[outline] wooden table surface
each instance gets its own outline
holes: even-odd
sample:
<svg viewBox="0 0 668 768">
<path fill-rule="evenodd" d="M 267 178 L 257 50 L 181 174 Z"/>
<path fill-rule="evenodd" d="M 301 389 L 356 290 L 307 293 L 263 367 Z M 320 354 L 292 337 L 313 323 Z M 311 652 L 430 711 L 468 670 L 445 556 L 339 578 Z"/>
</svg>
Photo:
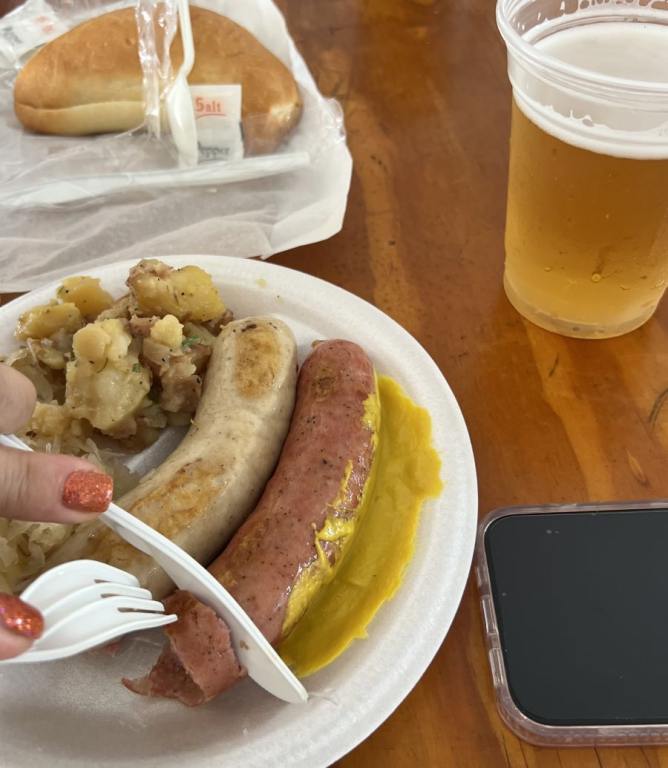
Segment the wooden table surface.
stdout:
<svg viewBox="0 0 668 768">
<path fill-rule="evenodd" d="M 323 93 L 339 99 L 345 110 L 348 139 L 355 165 L 344 230 L 333 239 L 276 256 L 273 261 L 325 278 L 369 300 L 408 329 L 436 360 L 457 396 L 470 430 L 478 471 L 481 516 L 496 507 L 514 504 L 668 497 L 668 407 L 661 409 L 668 387 L 668 304 L 642 329 L 616 340 L 589 342 L 558 337 L 525 322 L 508 304 L 501 285 L 510 95 L 505 69 L 505 54 L 494 23 L 494 0 L 280 0 L 292 33 Z M 485 650 L 476 587 L 470 580 L 456 619 L 432 665 L 407 699 L 373 735 L 337 764 L 340 768 L 493 768 L 499 767 L 623 768 L 668 766 L 668 748 L 584 749 L 539 749 L 523 743 L 504 727 L 497 716 Z M 14 3 L 0 0 L 0 11 Z"/>
</svg>

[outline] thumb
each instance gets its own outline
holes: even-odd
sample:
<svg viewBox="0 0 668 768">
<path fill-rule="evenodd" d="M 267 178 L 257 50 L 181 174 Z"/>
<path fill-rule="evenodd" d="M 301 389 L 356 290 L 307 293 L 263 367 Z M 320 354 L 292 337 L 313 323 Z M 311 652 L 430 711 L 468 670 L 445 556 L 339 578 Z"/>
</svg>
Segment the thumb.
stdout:
<svg viewBox="0 0 668 768">
<path fill-rule="evenodd" d="M 14 657 L 28 650 L 34 641 L 41 636 L 44 626 L 44 619 L 39 611 L 19 598 L 5 593 L 0 593 L 0 660 Z"/>
</svg>

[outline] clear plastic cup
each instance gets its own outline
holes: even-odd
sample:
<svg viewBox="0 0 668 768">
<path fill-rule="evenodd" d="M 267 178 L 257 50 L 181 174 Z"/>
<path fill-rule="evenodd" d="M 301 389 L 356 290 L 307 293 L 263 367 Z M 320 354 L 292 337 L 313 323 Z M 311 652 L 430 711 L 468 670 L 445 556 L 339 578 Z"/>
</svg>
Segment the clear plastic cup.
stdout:
<svg viewBox="0 0 668 768">
<path fill-rule="evenodd" d="M 619 335 L 637 328 L 652 316 L 665 290 L 668 273 L 668 1 L 659 0 L 497 0 L 497 22 L 508 50 L 508 71 L 513 90 L 513 102 L 505 247 L 504 287 L 509 300 L 522 315 L 543 328 L 570 336 L 595 339 Z"/>
</svg>

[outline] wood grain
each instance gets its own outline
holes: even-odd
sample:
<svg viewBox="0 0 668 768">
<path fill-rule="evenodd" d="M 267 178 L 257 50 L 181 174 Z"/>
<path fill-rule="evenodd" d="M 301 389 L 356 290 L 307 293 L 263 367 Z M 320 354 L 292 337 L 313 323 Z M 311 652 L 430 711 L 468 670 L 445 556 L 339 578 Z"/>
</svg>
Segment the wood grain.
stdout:
<svg viewBox="0 0 668 768">
<path fill-rule="evenodd" d="M 509 305 L 502 290 L 503 236 L 510 95 L 505 72 L 505 54 L 495 27 L 493 0 L 327 0 L 279 0 L 293 35 L 323 92 L 342 102 L 355 169 L 343 232 L 330 240 L 274 257 L 276 262 L 322 277 L 368 299 L 407 328 L 433 356 L 456 394 L 469 426 L 478 468 L 481 516 L 493 508 L 513 504 L 668 497 L 668 394 L 667 304 L 642 330 L 616 340 L 589 342 L 557 337 L 525 322 Z M 442 648 L 416 688 L 388 720 L 360 746 L 336 764 L 341 768 L 412 768 L 417 765 L 450 768 L 668 768 L 668 748 L 543 750 L 521 742 L 503 726 L 497 715 L 485 652 L 476 588 L 469 584 L 458 614 Z M 0 0 L 0 11 L 16 3 Z"/>
</svg>

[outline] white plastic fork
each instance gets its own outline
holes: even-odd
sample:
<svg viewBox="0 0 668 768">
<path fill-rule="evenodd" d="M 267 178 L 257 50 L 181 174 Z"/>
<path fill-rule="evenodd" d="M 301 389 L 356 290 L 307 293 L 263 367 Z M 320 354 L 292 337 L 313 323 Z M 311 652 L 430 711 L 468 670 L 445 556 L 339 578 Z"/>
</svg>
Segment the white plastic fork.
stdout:
<svg viewBox="0 0 668 768">
<path fill-rule="evenodd" d="M 238 660 L 247 670 L 249 677 L 274 696 L 291 703 L 300 703 L 308 700 L 308 695 L 304 687 L 283 661 L 243 609 L 213 576 L 182 549 L 152 528 L 116 505 L 112 505 L 99 517 L 123 539 L 154 559 L 165 571 L 179 588 L 186 590 L 213 609 L 226 623 L 230 631 L 233 647 Z M 0 444 L 25 450 L 32 450 L 15 436 L 0 435 Z"/>
<path fill-rule="evenodd" d="M 163 626 L 178 620 L 176 614 L 165 615 L 163 603 L 153 600 L 149 591 L 140 587 L 136 578 L 124 571 L 97 561 L 80 560 L 58 566 L 41 575 L 21 595 L 22 599 L 39 609 L 45 621 L 45 631 L 27 652 L 0 663 L 11 664 L 50 661 L 69 657 L 108 642 L 131 632 Z"/>
<path fill-rule="evenodd" d="M 192 68 L 195 56 L 188 0 L 177 0 L 179 27 L 183 51 L 183 60 L 180 68 L 169 88 L 166 97 L 166 109 L 171 133 L 179 154 L 179 162 L 182 167 L 192 167 L 197 165 L 198 159 L 198 153 L 197 132 L 193 104 L 187 78 Z"/>
</svg>

